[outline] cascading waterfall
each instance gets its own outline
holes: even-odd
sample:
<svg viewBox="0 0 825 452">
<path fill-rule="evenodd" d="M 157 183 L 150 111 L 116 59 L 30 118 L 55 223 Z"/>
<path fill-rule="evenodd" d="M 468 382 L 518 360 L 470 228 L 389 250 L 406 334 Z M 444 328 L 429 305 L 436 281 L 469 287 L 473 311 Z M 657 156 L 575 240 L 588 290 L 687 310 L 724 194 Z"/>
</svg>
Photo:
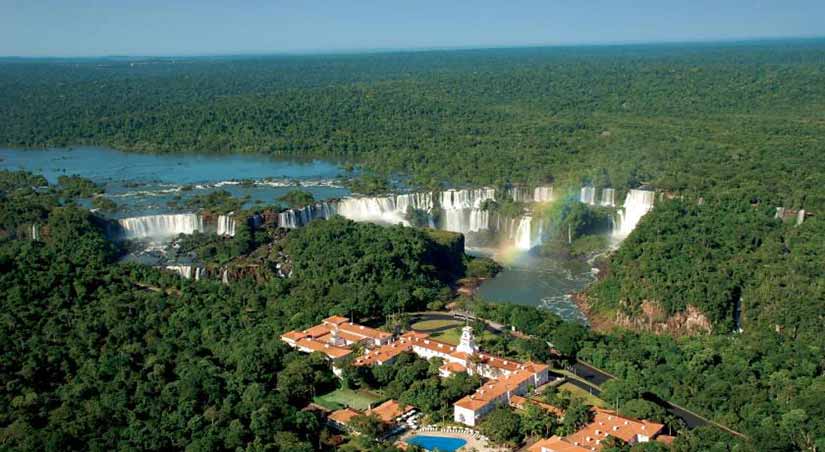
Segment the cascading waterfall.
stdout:
<svg viewBox="0 0 825 452">
<path fill-rule="evenodd" d="M 508 194 L 513 201 L 523 203 L 544 203 L 552 201 L 553 195 L 553 186 L 538 186 L 532 189 L 525 186 L 513 186 L 506 190 Z"/>
<path fill-rule="evenodd" d="M 486 210 L 480 209 L 472 209 L 469 214 L 470 218 L 469 225 L 469 232 L 476 232 L 489 229 L 489 212 Z"/>
<path fill-rule="evenodd" d="M 227 236 L 234 237 L 235 233 L 236 223 L 234 217 L 230 214 L 228 215 L 219 215 L 217 221 L 217 234 L 223 236 Z"/>
<path fill-rule="evenodd" d="M 586 204 L 591 205 L 595 205 L 595 195 L 596 191 L 594 187 L 585 186 L 581 188 L 580 195 L 580 202 Z"/>
<path fill-rule="evenodd" d="M 159 238 L 167 238 L 176 236 L 179 234 L 191 234 L 196 231 L 204 231 L 205 229 L 203 218 L 195 214 L 169 214 L 165 215 L 155 215 L 127 218 L 118 220 L 122 237 L 128 239 Z"/>
<path fill-rule="evenodd" d="M 337 206 L 337 214 L 354 221 L 361 221 L 391 224 L 409 224 L 405 217 L 409 208 L 430 212 L 433 206 L 432 193 L 424 193 L 414 193 L 383 197 L 357 197 L 342 199 Z"/>
<path fill-rule="evenodd" d="M 534 189 L 533 197 L 533 201 L 539 203 L 544 203 L 549 202 L 553 200 L 553 186 L 539 186 Z"/>
<path fill-rule="evenodd" d="M 534 201 L 534 192 L 529 190 L 527 187 L 518 186 L 514 186 L 509 190 L 511 199 L 516 202 L 527 203 Z"/>
<path fill-rule="evenodd" d="M 646 190 L 637 190 L 629 190 L 622 209 L 618 210 L 618 218 L 614 226 L 613 237 L 619 239 L 624 239 L 634 230 L 641 218 L 651 210 L 654 204 L 655 198 L 655 192 Z"/>
<path fill-rule="evenodd" d="M 336 214 L 336 205 L 324 202 L 306 206 L 299 209 L 290 209 L 280 213 L 279 214 L 278 224 L 280 227 L 292 229 L 304 226 L 313 220 L 330 218 Z"/>
<path fill-rule="evenodd" d="M 489 188 L 482 188 L 478 189 L 449 189 L 440 193 L 439 204 L 443 210 L 453 210 L 479 208 L 484 201 L 496 199 L 495 193 L 495 189 Z"/>
<path fill-rule="evenodd" d="M 182 277 L 186 279 L 193 279 L 198 282 L 205 274 L 205 269 L 201 267 L 197 266 L 189 265 L 167 265 L 165 268 L 180 275 Z"/>
<path fill-rule="evenodd" d="M 615 207 L 615 190 L 611 188 L 603 188 L 601 195 L 601 206 L 608 207 Z"/>
<path fill-rule="evenodd" d="M 417 210 L 430 211 L 433 207 L 433 196 L 431 192 L 424 192 L 422 193 L 413 193 L 397 195 L 395 198 L 396 207 L 398 211 L 406 212 L 410 207 Z"/>
<path fill-rule="evenodd" d="M 337 214 L 354 221 L 388 224 L 403 224 L 408 225 L 407 214 L 410 208 L 425 212 L 429 215 L 428 222 L 429 226 L 443 230 L 465 234 L 483 231 L 494 231 L 497 235 L 514 244 L 520 249 L 529 249 L 541 242 L 542 226 L 536 227 L 532 217 L 528 215 L 515 218 L 504 218 L 481 208 L 485 200 L 496 200 L 496 191 L 490 187 L 477 189 L 450 189 L 434 194 L 429 192 L 409 193 L 392 196 L 346 198 L 338 201 L 324 202 L 298 209 L 289 209 L 279 214 L 279 226 L 287 228 L 297 228 L 305 225 L 315 219 L 327 219 Z M 546 202 L 552 200 L 553 190 L 549 185 L 531 190 L 509 191 L 509 195 L 523 200 L 531 198 Z M 436 206 L 440 208 L 440 219 L 437 224 L 432 212 Z"/>
<path fill-rule="evenodd" d="M 481 209 L 482 202 L 495 199 L 495 190 L 491 188 L 478 189 L 446 190 L 439 194 L 439 204 L 443 212 L 443 223 L 440 228 L 452 232 L 466 233 L 489 229 L 489 213 Z"/>
<path fill-rule="evenodd" d="M 227 285 L 229 284 L 228 269 L 223 269 L 222 272 L 221 280 L 223 284 Z"/>
<path fill-rule="evenodd" d="M 516 248 L 522 250 L 528 250 L 533 247 L 532 226 L 532 216 L 524 216 L 520 218 L 515 234 L 514 243 Z"/>
<path fill-rule="evenodd" d="M 32 224 L 31 229 L 31 240 L 35 241 L 39 241 L 40 239 L 40 226 L 37 224 Z"/>
</svg>

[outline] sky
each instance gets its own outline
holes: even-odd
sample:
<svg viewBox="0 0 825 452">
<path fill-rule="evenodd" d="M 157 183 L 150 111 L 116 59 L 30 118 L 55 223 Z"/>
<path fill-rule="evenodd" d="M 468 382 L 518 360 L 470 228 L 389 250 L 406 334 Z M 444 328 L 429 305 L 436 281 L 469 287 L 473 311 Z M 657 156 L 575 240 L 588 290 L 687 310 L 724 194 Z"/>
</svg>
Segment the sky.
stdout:
<svg viewBox="0 0 825 452">
<path fill-rule="evenodd" d="M 825 0 L 473 0 L 336 0 L 283 0 L 0 0 L 0 56 L 84 56 L 137 55 L 141 56 L 218 55 L 253 53 L 292 53 L 390 49 L 632 43 L 653 42 L 735 40 L 739 39 L 825 36 Z"/>
</svg>

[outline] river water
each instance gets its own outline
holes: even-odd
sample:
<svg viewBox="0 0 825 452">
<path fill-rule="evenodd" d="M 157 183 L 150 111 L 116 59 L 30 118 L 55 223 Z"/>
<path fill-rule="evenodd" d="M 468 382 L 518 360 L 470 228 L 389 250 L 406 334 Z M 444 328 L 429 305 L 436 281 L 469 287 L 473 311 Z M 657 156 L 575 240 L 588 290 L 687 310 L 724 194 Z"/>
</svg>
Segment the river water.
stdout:
<svg viewBox="0 0 825 452">
<path fill-rule="evenodd" d="M 117 218 L 166 213 L 178 213 L 187 210 L 169 203 L 174 200 L 180 206 L 190 197 L 225 189 L 237 197 L 250 197 L 245 206 L 277 204 L 277 198 L 296 188 L 312 193 L 317 200 L 346 197 L 351 193 L 340 185 L 340 178 L 346 174 L 338 165 L 327 161 L 304 161 L 277 159 L 262 155 L 211 154 L 140 154 L 95 147 L 78 147 L 71 149 L 30 150 L 0 149 L 0 169 L 20 169 L 42 174 L 53 184 L 60 175 L 79 175 L 104 185 L 107 196 L 121 207 L 112 217 Z M 522 251 L 500 251 L 469 249 L 470 254 L 490 256 L 506 267 L 498 276 L 484 283 L 477 294 L 482 298 L 494 302 L 519 304 L 544 307 L 568 320 L 587 321 L 568 296 L 572 292 L 580 290 L 594 279 L 589 266 L 579 263 L 537 257 Z"/>
<path fill-rule="evenodd" d="M 72 149 L 31 150 L 0 149 L 0 168 L 26 170 L 42 174 L 53 184 L 61 175 L 79 175 L 104 185 L 107 196 L 122 208 L 112 217 L 116 218 L 176 212 L 182 209 L 169 206 L 169 202 L 178 199 L 178 205 L 193 196 L 224 190 L 237 197 L 250 196 L 246 208 L 258 203 L 277 204 L 277 198 L 296 188 L 310 192 L 319 200 L 342 197 L 351 194 L 348 190 L 340 186 L 337 179 L 345 174 L 340 167 L 332 163 L 318 160 L 304 161 L 276 159 L 261 155 L 220 154 L 153 154 L 131 153 L 96 147 L 79 147 Z M 241 184 L 239 180 L 254 181 L 250 184 Z"/>
</svg>

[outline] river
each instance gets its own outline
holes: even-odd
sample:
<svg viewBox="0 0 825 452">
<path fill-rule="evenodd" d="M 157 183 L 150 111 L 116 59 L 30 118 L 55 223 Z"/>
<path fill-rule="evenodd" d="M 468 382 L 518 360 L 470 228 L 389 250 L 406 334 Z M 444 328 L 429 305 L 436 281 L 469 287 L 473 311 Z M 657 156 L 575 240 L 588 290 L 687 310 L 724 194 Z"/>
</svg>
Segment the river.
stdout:
<svg viewBox="0 0 825 452">
<path fill-rule="evenodd" d="M 96 147 L 79 147 L 71 149 L 30 150 L 0 149 L 0 168 L 26 170 L 42 174 L 53 184 L 60 175 L 80 175 L 104 186 L 108 197 L 120 205 L 120 210 L 111 217 L 118 218 L 181 212 L 184 201 L 193 196 L 224 190 L 237 197 L 248 197 L 247 206 L 276 204 L 277 198 L 294 189 L 309 191 L 318 201 L 349 196 L 351 192 L 340 185 L 340 178 L 346 175 L 340 166 L 331 162 L 318 160 L 304 161 L 277 159 L 265 155 L 211 154 L 153 154 L 131 153 Z M 497 251 L 469 248 L 468 253 L 492 257 L 504 265 L 504 271 L 480 287 L 479 296 L 493 302 L 522 304 L 546 308 L 566 319 L 587 322 L 570 298 L 568 294 L 582 289 L 593 280 L 591 269 L 584 264 L 537 257 L 524 250 Z"/>
</svg>

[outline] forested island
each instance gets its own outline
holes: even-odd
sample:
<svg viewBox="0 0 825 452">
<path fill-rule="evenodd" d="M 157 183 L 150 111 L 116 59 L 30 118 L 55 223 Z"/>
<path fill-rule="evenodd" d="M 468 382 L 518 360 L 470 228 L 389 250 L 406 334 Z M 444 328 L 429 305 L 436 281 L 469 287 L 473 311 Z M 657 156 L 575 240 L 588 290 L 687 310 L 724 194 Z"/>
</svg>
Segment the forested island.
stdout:
<svg viewBox="0 0 825 452">
<path fill-rule="evenodd" d="M 363 192 L 385 192 L 396 184 L 424 191 L 456 186 L 611 187 L 621 191 L 651 186 L 658 196 L 655 206 L 619 246 L 600 258 L 598 280 L 576 297 L 591 321 L 591 329 L 536 308 L 455 296 L 462 278 L 492 276 L 496 265 L 464 255 L 463 237 L 418 227 L 366 225 L 335 217 L 286 232 L 241 224 L 232 237 L 194 235 L 178 239 L 182 249 L 219 263 L 238 262 L 269 268 L 267 276 L 241 274 L 229 284 L 216 280 L 192 281 L 147 266 L 121 262 L 126 246 L 107 237 L 105 210 L 117 208 L 100 200 L 91 212 L 81 201 L 100 195 L 102 188 L 83 178 L 66 176 L 51 184 L 37 173 L 0 172 L 0 342 L 0 446 L 24 450 L 64 449 L 323 450 L 338 446 L 352 450 L 394 450 L 395 445 L 360 436 L 341 446 L 317 413 L 303 409 L 319 395 L 343 385 L 350 390 L 374 390 L 418 407 L 431 420 L 442 421 L 450 403 L 474 390 L 475 379 L 439 379 L 436 369 L 410 357 L 386 371 L 335 378 L 321 357 L 295 352 L 278 339 L 283 332 L 307 328 L 332 315 L 355 318 L 389 330 L 405 327 L 404 313 L 443 309 L 451 302 L 514 331 L 482 339 L 482 346 L 503 356 L 546 362 L 561 370 L 580 358 L 618 377 L 602 386 L 602 398 L 631 416 L 659 421 L 678 432 L 671 451 L 822 450 L 825 440 L 825 280 L 825 41 L 810 40 L 724 44 L 470 50 L 319 56 L 167 59 L 0 60 L 0 145 L 19 148 L 100 145 L 136 152 L 266 153 L 278 156 L 331 159 L 366 175 L 351 182 Z M 484 429 L 512 444 L 579 426 L 572 416 L 547 427 L 526 414 L 497 414 Z M 537 253 L 568 253 L 575 231 L 580 254 L 587 255 L 590 222 L 600 221 L 600 210 L 575 208 Z M 689 430 L 654 401 L 675 402 L 737 433 L 709 426 Z M 199 198 L 187 208 L 225 207 L 238 212 L 241 200 Z M 575 413 L 583 401 L 549 393 L 546 400 Z M 312 196 L 295 190 L 280 201 L 294 207 L 313 204 Z M 274 256 L 288 256 L 291 276 L 278 278 Z M 801 221 L 784 221 L 777 208 L 804 212 Z M 486 206 L 504 213 L 524 208 L 508 201 Z M 653 442 L 631 450 L 667 450 Z"/>
</svg>

